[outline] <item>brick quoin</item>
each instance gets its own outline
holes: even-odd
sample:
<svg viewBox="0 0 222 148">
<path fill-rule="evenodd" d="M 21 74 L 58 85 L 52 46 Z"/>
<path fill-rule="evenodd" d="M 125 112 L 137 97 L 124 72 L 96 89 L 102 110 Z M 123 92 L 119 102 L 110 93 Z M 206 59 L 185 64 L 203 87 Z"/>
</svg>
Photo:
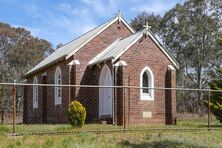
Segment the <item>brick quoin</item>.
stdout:
<svg viewBox="0 0 222 148">
<path fill-rule="evenodd" d="M 102 69 L 105 64 L 109 67 L 113 78 L 115 78 L 114 83 L 115 86 L 123 86 L 123 84 L 134 86 L 140 86 L 140 73 L 145 66 L 148 66 L 152 71 L 154 75 L 154 87 L 176 87 L 176 71 L 169 69 L 168 65 L 173 65 L 170 61 L 149 36 L 145 37 L 138 41 L 123 54 L 117 61 L 122 60 L 127 63 L 127 67 L 124 68 L 118 67 L 113 68 L 111 60 L 106 61 L 92 66 L 88 66 L 89 61 L 115 41 L 120 38 L 126 37 L 132 34 L 128 28 L 121 22 L 116 21 L 109 27 L 93 39 L 67 60 L 60 60 L 27 77 L 27 83 L 32 84 L 35 76 L 38 78 L 38 84 L 54 84 L 54 77 L 56 68 L 59 66 L 62 73 L 62 84 L 69 84 L 69 67 L 67 64 L 73 60 L 79 60 L 80 64 L 72 66 L 70 80 L 72 85 L 99 85 L 100 76 Z M 108 123 L 112 123 L 112 120 L 118 125 L 122 125 L 124 121 L 123 106 L 125 104 L 125 123 L 127 124 L 173 124 L 176 116 L 176 95 L 175 91 L 155 90 L 154 97 L 154 101 L 148 101 L 140 100 L 140 89 L 125 89 L 125 103 L 123 101 L 124 89 L 117 88 L 113 89 L 114 97 L 114 119 L 106 119 Z M 62 103 L 58 105 L 54 105 L 54 87 L 50 87 L 38 86 L 38 108 L 32 108 L 32 86 L 25 86 L 24 91 L 24 115 L 23 119 L 24 123 L 50 123 L 68 123 L 67 110 L 69 103 L 69 87 L 62 87 Z M 75 88 L 70 88 L 71 101 L 74 100 L 79 100 L 86 108 L 87 114 L 86 123 L 99 122 L 99 88 L 93 88 L 77 87 Z M 143 118 L 143 112 L 148 112 L 146 111 L 152 112 L 152 118 Z"/>
</svg>

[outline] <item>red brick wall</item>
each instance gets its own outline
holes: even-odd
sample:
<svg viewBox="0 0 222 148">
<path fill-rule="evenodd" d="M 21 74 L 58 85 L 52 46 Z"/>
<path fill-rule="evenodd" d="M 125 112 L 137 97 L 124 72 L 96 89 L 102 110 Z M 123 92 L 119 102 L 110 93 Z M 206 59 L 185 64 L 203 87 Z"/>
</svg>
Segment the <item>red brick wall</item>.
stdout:
<svg viewBox="0 0 222 148">
<path fill-rule="evenodd" d="M 41 114 L 42 116 L 42 110 L 41 101 L 43 100 L 39 98 L 41 97 L 38 97 L 39 101 L 38 99 L 39 104 L 38 102 L 38 108 L 33 108 L 33 96 L 32 98 L 33 87 L 31 86 L 26 86 L 25 93 L 27 95 L 23 96 L 28 98 L 23 98 L 25 99 L 24 103 L 25 102 L 24 106 L 26 110 L 24 110 L 25 114 L 26 114 L 26 118 L 24 118 L 24 122 L 27 123 L 41 123 L 42 121 Z M 37 79 L 38 79 L 38 83 L 42 83 L 41 79 L 40 78 L 41 76 L 40 75 L 36 75 Z M 37 96 L 41 96 L 42 94 L 41 88 L 39 87 L 38 86 L 38 91 L 39 95 Z M 33 82 L 34 76 L 33 79 L 29 79 L 28 78 L 27 83 L 31 83 L 32 84 Z M 35 114 L 35 112 L 38 112 L 38 114 Z"/>
<path fill-rule="evenodd" d="M 116 21 L 116 22 L 104 31 L 85 46 L 75 54 L 74 59 L 76 59 L 80 61 L 80 65 L 76 67 L 76 84 L 87 85 L 85 84 L 92 85 L 99 85 L 99 83 L 100 73 L 103 67 L 103 64 L 100 64 L 100 67 L 95 65 L 91 67 L 88 67 L 88 65 L 89 61 L 95 57 L 96 55 L 102 51 L 116 40 L 119 38 L 123 38 L 130 35 L 131 33 L 126 26 L 122 23 L 118 23 L 118 21 Z M 99 89 L 97 88 L 77 88 L 76 91 L 76 98 L 86 107 L 87 115 L 87 122 L 91 122 L 97 119 L 99 114 Z"/>
<path fill-rule="evenodd" d="M 43 83 L 42 73 L 47 72 L 47 76 L 46 78 L 47 84 L 54 84 L 54 76 L 57 65 L 61 68 L 62 74 L 62 84 L 69 84 L 69 67 L 66 65 L 73 59 L 80 60 L 80 64 L 72 67 L 71 84 L 92 85 L 99 85 L 99 80 L 101 71 L 105 63 L 102 63 L 91 67 L 88 66 L 88 62 L 118 38 L 127 36 L 131 34 L 129 30 L 121 23 L 119 24 L 116 22 L 87 44 L 72 57 L 67 60 L 60 61 L 41 71 L 36 74 L 39 83 Z M 152 39 L 148 37 L 139 41 L 123 54 L 119 60 L 123 60 L 127 62 L 128 66 L 124 70 L 124 75 L 122 75 L 122 71 L 120 68 L 116 68 L 115 73 L 116 78 L 115 83 L 120 86 L 123 85 L 122 76 L 124 77 L 124 81 L 126 85 L 139 86 L 140 84 L 140 73 L 145 66 L 148 66 L 152 71 L 154 75 L 154 87 L 165 87 L 169 86 L 172 87 L 176 86 L 176 82 L 175 73 L 168 72 L 168 65 L 173 65 L 169 60 L 161 51 L 152 40 Z M 166 123 L 166 118 L 168 118 L 171 122 L 175 116 L 176 110 L 176 95 L 174 91 L 155 90 L 154 101 L 140 101 L 140 93 L 139 89 L 127 89 L 125 93 L 125 107 L 126 123 L 135 124 Z M 69 98 L 69 91 L 68 87 L 62 89 L 62 104 L 58 105 L 54 105 L 54 87 L 46 87 L 47 98 L 43 98 L 43 87 L 39 87 L 39 104 L 37 109 L 32 109 L 32 87 L 30 86 L 25 89 L 26 102 L 27 106 L 25 105 L 26 112 L 24 120 L 27 123 L 42 123 L 43 119 L 42 116 L 47 116 L 46 121 L 48 123 L 63 123 L 67 122 L 66 110 L 67 110 Z M 87 115 L 87 122 L 92 122 L 98 120 L 99 110 L 99 88 L 85 88 L 71 88 L 71 100 L 77 99 L 86 107 Z M 119 125 L 123 124 L 123 89 L 115 89 L 115 122 Z M 152 118 L 142 118 L 143 111 L 152 111 Z M 44 115 L 42 114 L 43 106 L 43 99 L 46 99 L 47 110 Z M 108 64 L 113 75 L 112 67 L 110 60 L 106 62 Z M 32 83 L 34 75 L 28 78 L 28 83 Z"/>
<path fill-rule="evenodd" d="M 118 125 L 123 125 L 124 119 L 123 103 L 124 101 L 124 93 L 123 88 L 115 88 L 115 123 Z M 122 68 L 124 67 L 115 67 L 115 82 L 116 86 L 122 86 L 124 85 L 123 80 L 123 71 L 126 70 Z"/>
<path fill-rule="evenodd" d="M 175 123 L 176 113 L 176 91 L 174 90 L 167 90 L 165 91 L 166 97 L 165 103 L 166 105 L 165 110 L 166 124 L 177 124 Z M 167 71 L 166 80 L 166 88 L 175 88 L 176 86 L 176 71 L 168 67 Z"/>
<path fill-rule="evenodd" d="M 54 87 L 46 87 L 47 97 L 48 98 L 43 98 L 43 86 L 39 86 L 38 89 L 38 108 L 33 108 L 32 104 L 32 86 L 27 86 L 27 98 L 25 98 L 27 103 L 27 114 L 26 112 L 27 119 L 23 119 L 25 120 L 29 123 L 40 123 L 44 122 L 42 116 L 47 116 L 47 123 L 62 123 L 67 122 L 67 120 L 66 116 L 65 116 L 68 105 L 68 87 L 63 87 L 62 90 L 62 104 L 56 105 L 55 106 L 54 99 Z M 69 69 L 67 65 L 69 61 L 62 62 L 64 61 L 62 61 L 56 64 L 55 64 L 43 71 L 38 72 L 35 76 L 38 78 L 38 82 L 39 84 L 43 84 L 43 76 L 41 76 L 42 73 L 47 72 L 47 74 L 46 78 L 47 84 L 54 84 L 54 77 L 57 66 L 59 66 L 62 72 L 62 84 L 68 84 L 68 77 L 69 79 L 68 73 Z M 46 99 L 47 109 L 47 114 L 45 115 L 42 114 L 43 108 L 43 99 Z M 27 83 L 32 84 L 32 83 L 34 76 L 27 78 Z"/>
<path fill-rule="evenodd" d="M 166 78 L 168 65 L 173 65 L 169 60 L 152 40 L 150 37 L 144 38 L 136 43 L 121 56 L 120 60 L 124 60 L 128 64 L 124 71 L 124 80 L 127 85 L 136 86 L 140 86 L 140 74 L 143 68 L 147 66 L 152 70 L 154 77 L 154 87 L 160 87 L 164 88 L 166 83 Z M 140 89 L 130 89 L 130 93 L 126 91 L 126 107 L 125 105 L 127 117 L 127 121 L 131 124 L 157 123 L 165 123 L 165 100 L 166 98 L 164 90 L 154 90 L 154 101 L 140 100 Z M 143 111 L 152 111 L 152 118 L 143 118 Z M 176 105 L 175 103 L 176 97 L 175 93 L 172 94 L 174 105 Z M 175 76 L 168 80 L 175 82 Z M 171 86 L 175 86 L 174 82 L 173 85 Z"/>
<path fill-rule="evenodd" d="M 80 84 L 84 85 L 89 84 L 98 85 L 100 73 L 102 66 L 98 69 L 96 66 L 92 67 L 87 67 L 89 61 L 107 47 L 113 42 L 119 38 L 125 37 L 131 34 L 131 33 L 125 25 L 117 21 L 105 30 L 86 45 L 81 49 L 72 57 L 67 60 L 60 61 L 50 66 L 27 78 L 27 83 L 32 83 L 34 76 L 38 76 L 38 82 L 42 84 L 43 77 L 40 75 L 45 72 L 47 73 L 46 81 L 47 79 L 47 84 L 54 84 L 54 76 L 57 66 L 61 67 L 62 75 L 62 84 L 69 84 L 69 69 L 67 65 L 71 60 L 75 59 L 80 61 L 80 65 L 75 66 L 74 65 L 72 69 L 71 84 Z M 39 103 L 37 109 L 33 109 L 32 104 L 32 87 L 30 86 L 25 89 L 27 93 L 25 100 L 26 104 L 23 108 L 27 111 L 25 115 L 24 122 L 29 123 L 42 123 L 43 119 L 42 116 L 48 116 L 47 117 L 46 123 L 62 123 L 67 122 L 66 110 L 67 110 L 69 98 L 69 89 L 62 87 L 62 104 L 58 105 L 54 105 L 54 87 L 46 87 L 47 98 L 42 98 L 43 94 L 42 95 L 43 88 L 39 87 Z M 86 108 L 87 112 L 87 121 L 92 121 L 98 117 L 98 110 L 99 88 L 72 88 L 72 95 L 71 100 L 77 99 L 81 101 Z M 47 115 L 42 115 L 43 103 L 43 99 L 47 99 L 46 103 L 47 105 Z M 94 99 L 94 101 L 91 100 Z"/>
</svg>

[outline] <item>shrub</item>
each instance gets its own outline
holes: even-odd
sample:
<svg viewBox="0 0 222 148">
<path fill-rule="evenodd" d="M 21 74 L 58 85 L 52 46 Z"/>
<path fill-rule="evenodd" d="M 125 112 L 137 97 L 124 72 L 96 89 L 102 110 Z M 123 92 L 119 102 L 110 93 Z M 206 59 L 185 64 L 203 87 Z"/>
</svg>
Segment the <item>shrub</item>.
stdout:
<svg viewBox="0 0 222 148">
<path fill-rule="evenodd" d="M 72 101 L 68 108 L 68 113 L 69 121 L 72 126 L 82 127 L 84 125 L 86 117 L 86 112 L 85 108 L 80 102 L 76 101 Z"/>
<path fill-rule="evenodd" d="M 216 119 L 220 121 L 221 124 L 222 122 L 222 93 L 220 92 L 211 92 L 211 98 L 210 105 L 212 113 L 215 115 Z M 220 90 L 221 92 L 222 88 L 222 68 L 219 68 L 218 71 L 219 75 L 219 79 L 215 80 L 213 80 L 213 81 L 209 83 L 210 88 L 213 90 Z M 208 104 L 207 101 L 205 102 L 206 106 Z"/>
</svg>

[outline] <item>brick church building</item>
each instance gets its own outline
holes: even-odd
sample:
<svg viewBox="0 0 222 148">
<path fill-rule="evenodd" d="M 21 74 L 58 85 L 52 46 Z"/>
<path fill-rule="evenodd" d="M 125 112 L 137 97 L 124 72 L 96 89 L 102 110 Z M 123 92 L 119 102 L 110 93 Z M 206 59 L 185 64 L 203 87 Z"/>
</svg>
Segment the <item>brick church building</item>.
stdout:
<svg viewBox="0 0 222 148">
<path fill-rule="evenodd" d="M 118 15 L 97 27 L 66 44 L 54 52 L 24 75 L 28 84 L 55 84 L 57 87 L 47 86 L 25 86 L 24 91 L 24 113 L 23 117 L 24 123 L 68 123 L 67 110 L 70 101 L 74 100 L 78 100 L 85 106 L 87 114 L 86 121 L 88 123 L 97 122 L 101 120 L 105 120 L 109 123 L 120 125 L 124 122 L 127 124 L 150 124 L 154 123 L 163 124 L 173 124 L 176 113 L 176 94 L 174 90 L 162 90 L 130 88 L 123 89 L 121 88 L 113 88 L 112 86 L 120 86 L 152 87 L 172 88 L 176 87 L 176 70 L 178 66 L 177 62 L 173 58 L 155 37 L 150 30 L 150 26 L 145 25 L 143 29 L 137 32 L 124 20 L 121 14 Z M 103 88 L 95 87 L 58 87 L 60 84 L 65 85 L 83 85 L 106 86 L 111 86 Z"/>
</svg>

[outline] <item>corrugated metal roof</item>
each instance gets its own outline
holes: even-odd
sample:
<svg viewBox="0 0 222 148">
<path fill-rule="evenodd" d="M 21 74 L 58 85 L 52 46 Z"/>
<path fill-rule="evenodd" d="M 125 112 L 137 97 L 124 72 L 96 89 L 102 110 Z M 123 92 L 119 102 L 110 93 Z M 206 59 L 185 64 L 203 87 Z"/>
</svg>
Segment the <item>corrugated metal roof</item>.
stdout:
<svg viewBox="0 0 222 148">
<path fill-rule="evenodd" d="M 98 63 L 106 61 L 111 59 L 114 61 L 117 59 L 126 51 L 142 37 L 144 33 L 145 33 L 150 36 L 153 40 L 163 52 L 174 65 L 177 69 L 179 69 L 179 65 L 172 55 L 165 49 L 155 37 L 151 31 L 147 28 L 144 28 L 138 32 L 131 35 L 123 39 L 119 40 L 118 40 L 113 43 L 99 54 L 89 62 L 89 65 L 94 65 Z"/>
<path fill-rule="evenodd" d="M 144 32 L 148 32 L 148 33 L 154 41 L 166 55 L 175 65 L 178 69 L 178 65 L 177 63 L 174 59 L 163 47 L 148 29 L 146 28 L 138 32 L 134 33 L 134 31 L 127 23 L 124 19 L 119 16 L 116 16 L 103 24 L 97 27 L 77 38 L 66 44 L 52 53 L 52 54 L 42 61 L 28 72 L 24 75 L 26 76 L 39 70 L 45 67 L 50 65 L 55 62 L 63 59 L 68 58 L 75 53 L 80 49 L 86 44 L 99 34 L 113 23 L 119 19 L 124 23 L 133 34 L 123 39 L 119 39 L 104 50 L 89 62 L 89 65 L 93 65 L 109 59 L 113 59 L 114 61 L 120 56 L 141 37 Z"/>
<path fill-rule="evenodd" d="M 95 28 L 79 37 L 66 44 L 60 48 L 55 51 L 45 59 L 42 61 L 28 72 L 24 75 L 26 76 L 36 71 L 53 63 L 56 61 L 66 58 L 72 54 L 73 54 L 79 50 L 80 48 L 86 44 L 92 39 L 104 30 L 110 25 L 114 22 L 119 19 L 123 20 L 123 21 L 125 24 L 130 30 L 130 31 L 134 32 L 134 30 L 128 26 L 123 18 L 119 18 L 119 16 L 116 16 L 103 24 Z"/>
<path fill-rule="evenodd" d="M 89 62 L 89 65 L 94 65 L 101 62 L 105 61 L 109 59 L 113 59 L 127 48 L 129 48 L 130 44 L 134 43 L 143 33 L 145 29 L 143 30 L 142 30 L 127 37 L 123 39 L 119 40 L 116 41 L 104 50 Z"/>
</svg>

